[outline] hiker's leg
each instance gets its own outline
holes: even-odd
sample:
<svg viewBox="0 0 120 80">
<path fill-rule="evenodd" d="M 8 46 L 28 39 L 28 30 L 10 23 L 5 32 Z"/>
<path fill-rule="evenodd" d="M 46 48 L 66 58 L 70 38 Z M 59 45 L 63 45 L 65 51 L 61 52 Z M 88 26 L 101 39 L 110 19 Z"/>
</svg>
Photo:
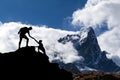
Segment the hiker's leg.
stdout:
<svg viewBox="0 0 120 80">
<path fill-rule="evenodd" d="M 26 38 L 27 42 L 26 41 L 26 46 L 28 46 L 29 40 L 30 39 Z"/>
<path fill-rule="evenodd" d="M 22 37 L 20 37 L 19 45 L 19 49 L 20 48 L 22 40 Z"/>
<path fill-rule="evenodd" d="M 28 41 L 26 41 L 26 48 L 28 45 L 29 40 L 27 36 L 25 34 L 24 38 Z"/>
</svg>

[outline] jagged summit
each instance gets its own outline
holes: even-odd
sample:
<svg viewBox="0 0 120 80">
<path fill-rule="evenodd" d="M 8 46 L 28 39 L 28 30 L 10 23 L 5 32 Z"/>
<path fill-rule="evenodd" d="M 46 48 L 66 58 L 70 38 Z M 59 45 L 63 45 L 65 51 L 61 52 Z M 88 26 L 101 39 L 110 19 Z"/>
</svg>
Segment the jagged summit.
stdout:
<svg viewBox="0 0 120 80">
<path fill-rule="evenodd" d="M 60 66 L 56 63 L 50 63 L 49 61 L 49 57 L 45 54 L 41 54 L 43 53 L 37 52 L 35 51 L 35 47 L 33 46 L 29 46 L 31 47 L 24 47 L 17 50 L 16 51 L 2 54 L 0 54 L 0 61 L 1 73 L 5 73 L 5 76 L 10 76 L 9 79 L 37 79 L 42 80 L 40 79 L 47 80 L 59 80 L 57 79 L 64 80 L 72 80 L 72 73 L 69 72 L 64 69 L 58 67 Z"/>
<path fill-rule="evenodd" d="M 63 44 L 67 44 L 65 43 L 71 42 L 73 43 L 73 47 L 77 50 L 79 56 L 82 56 L 84 59 L 84 61 L 80 62 L 82 61 L 77 62 L 79 61 L 73 63 L 74 66 L 78 67 L 78 70 L 85 69 L 87 66 L 90 70 L 90 68 L 94 70 L 101 71 L 111 72 L 115 72 L 120 71 L 120 67 L 115 64 L 112 60 L 107 58 L 106 55 L 106 51 L 101 51 L 100 47 L 98 43 L 96 35 L 92 27 L 88 27 L 90 28 L 82 28 L 78 34 L 74 34 L 70 35 L 69 34 L 65 36 L 64 37 L 59 39 L 58 42 L 59 42 Z M 62 65 L 63 67 L 63 64 Z M 66 64 L 65 65 L 66 67 Z"/>
</svg>

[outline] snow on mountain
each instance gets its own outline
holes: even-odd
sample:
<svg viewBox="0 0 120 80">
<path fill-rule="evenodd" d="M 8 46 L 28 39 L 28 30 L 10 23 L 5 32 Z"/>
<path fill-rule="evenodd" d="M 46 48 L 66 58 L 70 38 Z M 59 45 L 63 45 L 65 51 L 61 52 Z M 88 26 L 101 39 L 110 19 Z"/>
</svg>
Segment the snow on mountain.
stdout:
<svg viewBox="0 0 120 80">
<path fill-rule="evenodd" d="M 84 61 L 78 61 L 74 62 L 74 66 L 75 64 L 81 72 L 82 69 L 82 71 L 86 69 L 86 70 L 90 71 L 91 70 L 97 70 L 109 72 L 116 72 L 120 70 L 120 67 L 115 64 L 112 60 L 107 58 L 106 55 L 107 54 L 109 54 L 105 51 L 101 51 L 101 50 L 98 43 L 95 33 L 93 29 L 94 28 L 88 27 L 90 28 L 84 28 L 80 30 L 79 34 L 76 34 L 68 35 L 64 37 L 59 39 L 58 42 L 63 43 L 61 44 L 65 44 L 69 42 L 72 42 L 74 47 L 77 51 L 79 56 L 82 56 L 83 60 Z"/>
<path fill-rule="evenodd" d="M 78 69 L 83 72 L 88 71 L 97 71 L 97 70 L 86 66 L 83 68 Z"/>
</svg>

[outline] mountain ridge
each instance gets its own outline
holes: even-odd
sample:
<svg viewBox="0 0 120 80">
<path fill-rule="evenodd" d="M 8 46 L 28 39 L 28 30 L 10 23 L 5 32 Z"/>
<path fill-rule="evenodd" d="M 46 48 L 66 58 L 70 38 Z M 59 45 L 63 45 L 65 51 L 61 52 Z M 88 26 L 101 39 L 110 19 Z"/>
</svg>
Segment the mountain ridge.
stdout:
<svg viewBox="0 0 120 80">
<path fill-rule="evenodd" d="M 67 42 L 72 42 L 74 47 L 77 51 L 78 52 L 78 56 L 82 56 L 84 60 L 85 61 L 80 61 L 82 62 L 78 61 L 73 63 L 75 67 L 76 66 L 78 67 L 78 71 L 79 70 L 86 67 L 93 68 L 93 70 L 95 69 L 99 71 L 111 72 L 115 72 L 120 71 L 120 67 L 113 62 L 112 59 L 108 59 L 106 55 L 107 53 L 108 52 L 104 51 L 101 50 L 99 45 L 97 39 L 96 35 L 92 27 L 88 27 L 90 28 L 85 28 L 81 29 L 79 34 L 67 35 L 62 38 L 59 39 L 58 42 L 64 44 L 69 43 Z M 109 67 L 110 66 L 112 67 Z"/>
</svg>

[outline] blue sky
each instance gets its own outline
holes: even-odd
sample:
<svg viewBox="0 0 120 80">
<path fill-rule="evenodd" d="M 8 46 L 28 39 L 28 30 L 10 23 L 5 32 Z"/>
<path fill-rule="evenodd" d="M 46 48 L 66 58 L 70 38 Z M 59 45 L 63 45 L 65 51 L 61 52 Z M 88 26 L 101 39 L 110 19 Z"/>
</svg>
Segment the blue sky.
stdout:
<svg viewBox="0 0 120 80">
<path fill-rule="evenodd" d="M 69 25 L 69 20 L 66 18 L 71 17 L 72 17 L 73 12 L 79 8 L 85 7 L 84 6 L 86 2 L 86 0 L 0 0 L 0 21 L 4 23 L 5 22 L 21 22 L 26 24 L 39 25 L 46 25 L 50 27 L 62 29 L 69 30 L 75 30 L 71 27 L 67 27 L 71 25 Z"/>
</svg>

